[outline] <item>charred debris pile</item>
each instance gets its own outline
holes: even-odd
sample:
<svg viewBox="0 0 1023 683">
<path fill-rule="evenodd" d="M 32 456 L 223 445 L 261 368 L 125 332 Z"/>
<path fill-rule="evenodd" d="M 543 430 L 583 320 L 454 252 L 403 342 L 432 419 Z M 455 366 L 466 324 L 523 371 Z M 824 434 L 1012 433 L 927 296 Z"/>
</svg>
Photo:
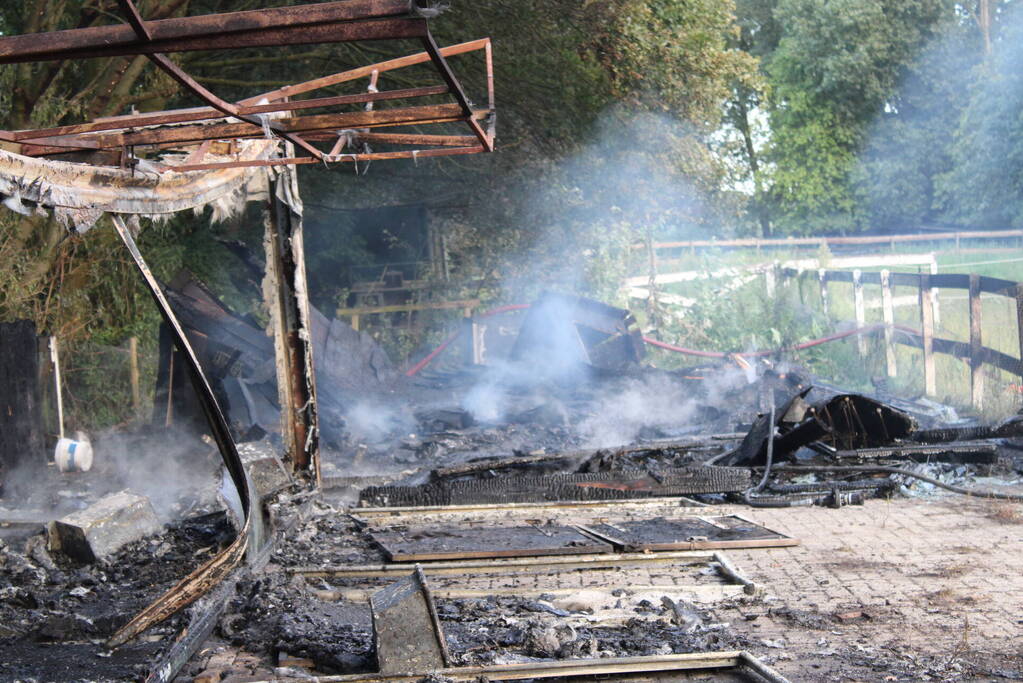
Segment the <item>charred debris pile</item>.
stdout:
<svg viewBox="0 0 1023 683">
<path fill-rule="evenodd" d="M 321 418 L 323 484 L 346 500 L 362 506 L 422 506 L 642 498 L 680 496 L 702 503 L 740 502 L 755 506 L 844 505 L 872 497 L 945 488 L 974 474 L 1008 473 L 1018 465 L 1023 423 L 1016 418 L 991 426 L 960 418 L 953 408 L 925 399 L 906 399 L 883 393 L 856 394 L 817 379 L 803 368 L 780 360 L 731 358 L 719 364 L 664 371 L 644 363 L 644 341 L 630 312 L 587 299 L 548 293 L 528 307 L 510 307 L 465 320 L 453 348 L 414 374 L 401 374 L 370 336 L 312 310 L 312 332 Z M 275 438 L 279 416 L 272 349 L 263 331 L 230 311 L 197 281 L 182 276 L 169 293 L 193 343 L 199 349 L 238 438 Z M 168 394 L 166 372 L 161 381 L 164 402 L 183 401 Z"/>
</svg>

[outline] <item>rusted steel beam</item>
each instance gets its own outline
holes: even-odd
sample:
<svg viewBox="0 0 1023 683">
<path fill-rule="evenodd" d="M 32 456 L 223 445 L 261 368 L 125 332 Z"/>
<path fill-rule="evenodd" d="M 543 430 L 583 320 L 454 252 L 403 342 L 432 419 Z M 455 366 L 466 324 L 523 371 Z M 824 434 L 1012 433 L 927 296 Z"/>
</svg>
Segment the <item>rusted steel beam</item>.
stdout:
<svg viewBox="0 0 1023 683">
<path fill-rule="evenodd" d="M 352 135 L 352 140 L 356 142 L 362 142 L 403 145 L 455 147 L 476 146 L 477 140 L 476 136 L 454 135 L 421 134 L 381 133 L 359 132 Z M 333 133 L 326 133 L 320 132 L 307 135 L 307 139 L 319 141 L 332 140 L 337 136 Z"/>
<path fill-rule="evenodd" d="M 145 22 L 151 40 L 141 42 L 132 26 L 124 25 L 94 27 L 37 34 L 29 34 L 0 38 L 0 63 L 13 63 L 247 47 L 265 47 L 317 42 L 329 43 L 362 40 L 421 37 L 427 29 L 425 20 L 408 17 L 413 4 L 410 0 L 347 0 L 334 2 L 167 19 Z"/>
<path fill-rule="evenodd" d="M 486 152 L 485 148 L 480 145 L 471 147 L 413 150 L 359 154 L 351 154 L 325 155 L 322 160 L 311 157 L 287 157 L 275 159 L 244 161 L 220 162 L 164 167 L 166 171 L 185 171 L 208 170 L 228 168 L 299 165 L 317 163 L 337 163 L 405 159 L 415 159 L 476 154 Z"/>
<path fill-rule="evenodd" d="M 464 119 L 460 106 L 455 104 L 441 104 L 378 110 L 316 115 L 277 120 L 275 132 L 294 133 L 333 129 L 380 127 L 460 121 Z M 125 133 L 106 133 L 84 136 L 78 139 L 94 142 L 102 149 L 174 143 L 193 143 L 208 139 L 219 140 L 264 136 L 262 129 L 255 129 L 251 123 L 220 123 L 205 125 L 178 126 Z M 53 153 L 32 148 L 60 145 L 67 137 L 39 139 L 25 145 L 25 154 L 37 154 Z M 474 117 L 483 118 L 489 112 L 480 111 L 473 113 Z"/>
<path fill-rule="evenodd" d="M 271 101 L 285 97 L 293 97 L 300 94 L 369 76 L 375 71 L 381 73 L 406 67 L 431 62 L 431 57 L 427 51 L 349 70 L 298 84 L 290 85 L 241 101 L 242 104 L 252 104 L 264 98 Z M 453 56 L 483 49 L 490 45 L 490 38 L 484 38 L 450 46 L 440 49 L 440 54 L 445 57 Z"/>
<path fill-rule="evenodd" d="M 422 40 L 425 49 L 446 83 L 463 109 L 464 115 L 469 116 L 473 110 L 473 106 L 447 62 L 431 34 L 427 31 Z M 470 127 L 481 143 L 488 151 L 492 151 L 492 141 L 476 120 L 469 118 L 468 122 Z"/>
<path fill-rule="evenodd" d="M 123 14 L 125 14 L 129 24 L 139 38 L 147 41 L 153 38 L 144 20 L 131 0 L 117 0 Z"/>
<path fill-rule="evenodd" d="M 211 106 L 184 110 L 138 115 L 45 129 L 12 131 L 12 140 L 29 142 L 47 139 L 55 146 L 54 138 L 59 137 L 137 127 L 194 122 L 220 118 L 222 114 Z M 237 105 L 238 113 L 245 115 L 291 111 L 381 101 L 415 98 L 449 93 L 447 86 L 438 85 L 368 93 L 363 93 L 257 105 Z"/>
</svg>

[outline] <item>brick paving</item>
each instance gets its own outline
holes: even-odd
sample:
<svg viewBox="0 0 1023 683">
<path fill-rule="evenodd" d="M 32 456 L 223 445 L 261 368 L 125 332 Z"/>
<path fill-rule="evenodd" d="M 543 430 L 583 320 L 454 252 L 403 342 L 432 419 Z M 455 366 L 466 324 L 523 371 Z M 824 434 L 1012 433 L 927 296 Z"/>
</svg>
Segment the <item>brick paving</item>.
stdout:
<svg viewBox="0 0 1023 683">
<path fill-rule="evenodd" d="M 767 586 L 767 599 L 759 605 L 734 609 L 735 626 L 755 637 L 785 646 L 785 659 L 775 662 L 777 668 L 801 681 L 807 662 L 837 648 L 879 648 L 907 653 L 940 656 L 970 650 L 1020 657 L 1023 646 L 1023 505 L 953 496 L 930 500 L 869 501 L 866 505 L 837 509 L 815 508 L 763 509 L 746 514 L 750 519 L 803 540 L 798 547 L 728 551 L 729 556 L 749 577 Z M 859 612 L 868 616 L 843 621 L 834 615 Z M 794 617 L 777 616 L 780 607 L 801 612 Z M 800 616 L 812 627 L 799 626 Z M 757 654 L 770 654 L 772 647 Z"/>
</svg>

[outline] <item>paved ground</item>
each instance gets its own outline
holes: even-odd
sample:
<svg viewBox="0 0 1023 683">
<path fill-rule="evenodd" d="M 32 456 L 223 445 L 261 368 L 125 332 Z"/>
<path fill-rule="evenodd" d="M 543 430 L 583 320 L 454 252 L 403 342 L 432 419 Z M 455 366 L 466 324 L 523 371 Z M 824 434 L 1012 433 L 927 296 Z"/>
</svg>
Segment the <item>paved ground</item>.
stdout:
<svg viewBox="0 0 1023 683">
<path fill-rule="evenodd" d="M 713 607 L 716 617 L 750 639 L 752 652 L 794 681 L 958 681 L 1023 680 L 1023 505 L 950 496 L 942 498 L 879 500 L 835 510 L 823 508 L 753 509 L 742 507 L 683 508 L 669 503 L 632 503 L 586 507 L 550 507 L 388 515 L 367 521 L 372 525 L 431 523 L 458 524 L 542 523 L 554 519 L 562 523 L 592 522 L 611 515 L 614 519 L 737 514 L 801 540 L 800 546 L 725 551 L 741 572 L 767 588 L 761 600 L 730 599 Z M 704 559 L 652 555 L 614 567 L 560 568 L 543 562 L 525 571 L 494 568 L 431 576 L 434 589 L 513 590 L 532 595 L 555 589 L 562 591 L 626 588 L 638 595 L 644 587 L 699 588 L 713 594 L 724 581 L 707 567 Z M 212 647 L 204 654 L 231 660 L 227 668 L 259 677 L 267 665 L 236 658 L 239 652 Z M 623 618 L 608 611 L 607 619 Z"/>
<path fill-rule="evenodd" d="M 736 627 L 784 649 L 767 647 L 757 654 L 775 658 L 775 667 L 795 680 L 906 680 L 896 664 L 903 664 L 923 677 L 988 680 L 1022 675 L 1023 623 L 1023 505 L 953 496 L 932 500 L 870 501 L 863 507 L 755 510 L 747 517 L 802 540 L 799 547 L 729 551 L 733 561 L 753 579 L 766 583 L 768 596 L 763 604 L 733 609 Z"/>
</svg>

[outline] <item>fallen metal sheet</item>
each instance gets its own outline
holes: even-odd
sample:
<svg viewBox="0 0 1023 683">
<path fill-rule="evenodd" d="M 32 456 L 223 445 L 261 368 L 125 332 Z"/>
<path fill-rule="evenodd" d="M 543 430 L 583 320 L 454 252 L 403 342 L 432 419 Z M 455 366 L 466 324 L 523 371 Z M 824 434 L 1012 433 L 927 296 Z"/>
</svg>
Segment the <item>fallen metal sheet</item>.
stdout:
<svg viewBox="0 0 1023 683">
<path fill-rule="evenodd" d="M 553 525 L 507 527 L 482 526 L 469 528 L 452 526 L 424 527 L 373 531 L 371 536 L 384 550 L 391 562 L 402 562 L 459 559 L 586 554 L 612 552 L 610 544 L 586 536 L 573 527 Z"/>
<path fill-rule="evenodd" d="M 203 172 L 158 174 L 141 168 L 126 169 L 92 166 L 64 161 L 37 159 L 0 149 L 0 193 L 17 199 L 17 205 L 26 200 L 52 208 L 58 220 L 83 232 L 90 228 L 104 212 L 145 215 L 154 218 L 167 218 L 174 212 L 213 206 L 215 220 L 220 220 L 238 212 L 247 201 L 265 197 L 267 192 L 266 173 L 258 168 L 229 168 Z M 277 141 L 255 140 L 238 142 L 239 158 L 250 161 L 265 160 L 275 155 Z M 32 212 L 29 207 L 22 205 L 25 213 Z"/>
<path fill-rule="evenodd" d="M 631 676 L 664 672 L 725 672 L 743 674 L 747 680 L 776 683 L 787 683 L 787 679 L 744 650 L 671 655 L 619 658 L 565 660 L 496 665 L 481 667 L 462 667 L 399 675 L 362 674 L 315 677 L 319 683 L 417 683 L 432 679 L 459 681 L 502 681 L 559 678 L 576 678 L 618 681 L 631 680 Z M 276 678 L 275 681 L 308 681 L 310 678 Z M 253 683 L 270 683 L 268 680 Z"/>
<path fill-rule="evenodd" d="M 634 318 L 628 310 L 616 308 L 593 300 L 545 292 L 530 308 L 523 321 L 510 357 L 514 361 L 529 363 L 540 370 L 558 374 L 564 373 L 566 367 L 575 364 L 606 370 L 619 370 L 641 361 L 646 349 Z"/>
<path fill-rule="evenodd" d="M 375 648 L 379 673 L 384 674 L 398 674 L 413 671 L 430 671 L 451 665 L 450 657 L 432 596 L 421 568 L 417 567 L 412 573 L 395 583 L 372 594 L 370 600 Z"/>
<path fill-rule="evenodd" d="M 191 381 L 216 443 L 239 496 L 244 516 L 244 525 L 233 542 L 183 579 L 118 630 L 107 642 L 108 647 L 115 647 L 123 644 L 205 595 L 225 579 L 242 560 L 250 543 L 255 550 L 263 544 L 262 518 L 260 514 L 251 515 L 252 499 L 248 477 L 224 415 L 192 348 L 160 287 L 141 254 L 127 226 L 121 216 L 112 213 L 111 218 L 119 236 L 124 243 L 150 292 L 164 321 L 172 330 L 177 347 L 185 356 Z"/>
<path fill-rule="evenodd" d="M 579 528 L 611 544 L 618 550 L 635 552 L 735 548 L 774 547 L 798 545 L 800 541 L 734 515 L 718 517 L 689 517 L 670 520 L 662 517 L 646 520 L 612 523 L 611 522 L 583 525 Z"/>
</svg>

